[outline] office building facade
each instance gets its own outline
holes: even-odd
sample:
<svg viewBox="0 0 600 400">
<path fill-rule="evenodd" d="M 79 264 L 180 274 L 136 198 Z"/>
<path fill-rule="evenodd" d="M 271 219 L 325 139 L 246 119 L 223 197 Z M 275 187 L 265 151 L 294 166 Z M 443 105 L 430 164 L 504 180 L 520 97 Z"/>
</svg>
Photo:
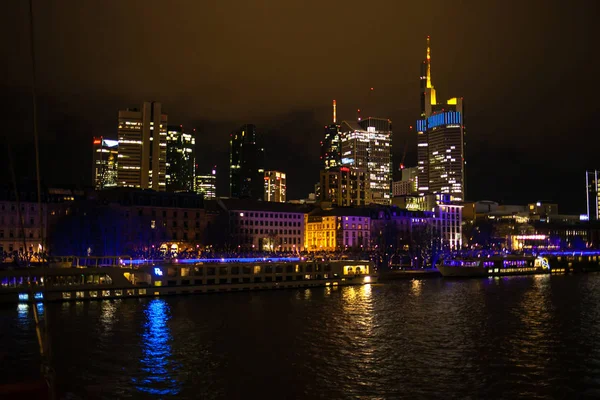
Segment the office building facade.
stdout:
<svg viewBox="0 0 600 400">
<path fill-rule="evenodd" d="M 277 202 L 286 203 L 286 174 L 282 172 L 278 171 L 264 171 L 264 201 L 273 202 Z"/>
<path fill-rule="evenodd" d="M 118 155 L 118 141 L 114 140 L 106 139 L 102 137 L 95 137 L 93 140 L 93 181 L 95 190 L 100 190 L 117 187 Z"/>
<path fill-rule="evenodd" d="M 325 132 L 323 141 L 321 141 L 321 161 L 325 170 L 341 166 L 341 135 L 340 126 L 337 122 L 336 100 L 333 100 L 333 123 L 325 126 Z"/>
<path fill-rule="evenodd" d="M 349 206 L 363 206 L 369 204 L 371 200 L 368 175 L 366 168 L 352 167 L 338 167 L 320 171 L 319 195 L 318 199 L 322 202 L 329 202 L 333 205 L 342 207 Z"/>
<path fill-rule="evenodd" d="M 600 198 L 599 183 L 598 179 L 600 174 L 600 171 L 596 170 L 592 170 L 590 171 L 586 171 L 586 202 L 587 216 L 588 220 L 600 220 Z"/>
<path fill-rule="evenodd" d="M 392 191 L 392 162 L 391 155 L 392 143 L 391 138 L 392 132 L 391 121 L 387 119 L 369 118 L 356 122 L 344 121 L 341 126 L 342 134 L 342 157 L 341 162 L 344 167 L 365 168 L 368 175 L 370 202 L 385 205 L 390 204 Z"/>
<path fill-rule="evenodd" d="M 240 198 L 262 200 L 264 191 L 264 150 L 257 142 L 257 134 L 255 125 L 250 124 L 246 124 L 231 134 L 230 141 L 230 197 L 235 198 Z"/>
<path fill-rule="evenodd" d="M 118 116 L 118 135 L 119 153 L 117 171 L 117 186 L 146 189 L 152 189 L 156 191 L 166 191 L 166 159 L 167 115 L 162 113 L 161 102 L 144 102 L 141 109 L 130 109 L 119 111 Z"/>
<path fill-rule="evenodd" d="M 172 192 L 190 192 L 194 191 L 195 179 L 195 138 L 193 134 L 186 133 L 181 125 L 177 126 L 168 126 L 166 141 L 167 145 L 166 156 L 166 190 Z"/>
<path fill-rule="evenodd" d="M 196 193 L 203 195 L 204 199 L 211 200 L 216 198 L 216 165 L 209 173 L 201 174 L 197 174 L 195 179 L 196 179 L 195 189 Z"/>
</svg>

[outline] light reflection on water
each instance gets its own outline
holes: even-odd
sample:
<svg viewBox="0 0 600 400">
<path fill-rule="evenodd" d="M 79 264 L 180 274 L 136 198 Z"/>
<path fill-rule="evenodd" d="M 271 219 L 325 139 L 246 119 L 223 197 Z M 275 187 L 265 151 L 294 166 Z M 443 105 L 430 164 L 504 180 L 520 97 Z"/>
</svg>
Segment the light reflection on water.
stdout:
<svg viewBox="0 0 600 400">
<path fill-rule="evenodd" d="M 567 398 L 598 397 L 600 393 L 600 329 L 600 274 L 574 275 L 457 280 L 429 279 L 349 287 L 335 287 L 141 299 L 128 299 L 44 305 L 49 317 L 57 375 L 68 398 L 204 398 L 363 398 Z M 27 375 L 22 370 L 39 371 L 31 304 L 28 309 L 15 307 L 0 312 L 0 382 Z"/>
<path fill-rule="evenodd" d="M 144 312 L 146 319 L 145 326 L 145 330 L 142 336 L 142 356 L 140 360 L 142 370 L 145 377 L 141 379 L 134 378 L 133 380 L 138 390 L 153 395 L 175 395 L 180 391 L 177 381 L 170 378 L 174 373 L 171 346 L 172 337 L 168 326 L 168 322 L 171 317 L 170 312 L 170 306 L 162 299 L 153 299 L 148 303 Z"/>
</svg>

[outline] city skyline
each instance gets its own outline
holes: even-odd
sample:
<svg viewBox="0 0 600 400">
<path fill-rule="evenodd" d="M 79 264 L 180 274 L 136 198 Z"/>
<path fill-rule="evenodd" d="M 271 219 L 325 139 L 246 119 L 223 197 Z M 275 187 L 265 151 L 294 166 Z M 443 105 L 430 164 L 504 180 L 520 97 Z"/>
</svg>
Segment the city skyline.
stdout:
<svg viewBox="0 0 600 400">
<path fill-rule="evenodd" d="M 435 43 L 435 75 L 438 92 L 466 97 L 469 104 L 468 200 L 490 199 L 509 203 L 551 199 L 573 212 L 583 212 L 585 205 L 580 196 L 583 170 L 596 168 L 593 147 L 597 140 L 585 127 L 591 123 L 598 100 L 591 98 L 571 105 L 580 87 L 589 87 L 587 79 L 598 62 L 589 52 L 594 24 L 586 22 L 592 14 L 554 4 L 541 10 L 536 2 L 526 3 L 517 16 L 497 4 L 479 5 L 476 13 L 465 5 L 448 8 L 441 2 L 435 2 L 418 10 L 389 3 L 390 15 L 406 15 L 406 26 L 384 26 L 380 32 L 359 36 L 353 32 L 337 33 L 331 52 L 341 54 L 351 47 L 370 45 L 391 50 L 390 63 L 367 68 L 370 62 L 359 57 L 356 66 L 336 65 L 318 71 L 290 56 L 290 51 L 314 49 L 316 55 L 323 54 L 324 46 L 316 40 L 321 29 L 317 26 L 304 44 L 292 41 L 280 49 L 282 66 L 297 61 L 294 68 L 250 70 L 241 75 L 230 68 L 219 74 L 202 62 L 192 80 L 186 68 L 179 72 L 171 66 L 150 86 L 149 72 L 132 76 L 136 64 L 146 59 L 144 48 L 137 49 L 118 63 L 108 63 L 120 44 L 97 48 L 96 62 L 74 72 L 74 67 L 89 51 L 78 46 L 80 38 L 63 36 L 73 25 L 48 29 L 49 18 L 65 14 L 70 22 L 89 18 L 89 33 L 83 36 L 93 50 L 99 21 L 128 11 L 110 7 L 96 19 L 93 5 L 67 11 L 36 3 L 40 129 L 42 149 L 53 149 L 42 153 L 42 178 L 53 183 L 87 183 L 92 160 L 82 144 L 89 146 L 90 136 L 112 137 L 115 111 L 151 98 L 161 102 L 170 120 L 198 129 L 198 168 L 207 169 L 214 164 L 225 165 L 228 151 L 225 136 L 242 123 L 254 123 L 274 146 L 295 148 L 298 159 L 288 167 L 284 154 L 271 154 L 265 169 L 286 169 L 290 182 L 288 198 L 301 198 L 311 191 L 319 171 L 319 145 L 324 125 L 331 122 L 331 99 L 338 100 L 338 120 L 353 120 L 359 107 L 365 116 L 388 117 L 394 121 L 394 173 L 398 165 L 406 132 L 418 113 L 418 66 L 423 56 L 423 38 L 430 34 Z M 19 162 L 31 156 L 25 140 L 30 132 L 25 121 L 29 113 L 26 14 L 26 5 L 10 5 L 6 12 L 23 27 L 14 29 L 24 35 L 7 49 L 15 55 L 5 67 L 2 84 L 11 101 L 3 107 L 8 111 L 7 129 Z M 177 42 L 173 39 L 187 27 L 185 23 L 167 36 L 178 52 L 189 52 L 196 37 Z M 546 99 L 552 95 L 562 112 L 549 120 Z M 406 165 L 416 164 L 415 138 L 409 138 Z M 417 27 L 411 20 L 414 15 L 431 14 L 431 20 Z M 64 63 L 58 71 L 48 52 L 56 53 Z M 449 30 L 446 21 L 455 15 L 463 22 Z M 22 175 L 34 176 L 25 161 L 18 168 Z M 227 176 L 220 176 L 218 185 L 220 193 L 227 185 Z M 283 18 L 276 25 L 291 18 L 285 5 L 280 11 Z M 275 44 L 261 29 L 252 34 Z M 350 2 L 344 12 L 356 12 L 359 6 Z M 505 26 L 498 21 L 514 17 L 517 22 Z M 564 177 L 561 190 L 556 189 L 556 177 Z M 317 17 L 324 18 L 335 10 L 325 9 Z M 231 23 L 237 21 L 239 10 L 232 10 Z M 177 9 L 174 13 L 181 16 L 194 10 Z M 560 136 L 576 130 L 566 143 Z M 266 72 L 272 75 L 271 84 L 261 78 Z M 298 79 L 295 72 L 302 70 L 307 79 Z M 63 41 L 68 52 L 54 48 Z M 69 168 L 71 162 L 82 164 L 84 168 Z M 139 24 L 126 27 L 136 33 Z M 534 45 L 545 37 L 545 46 Z M 235 84 L 235 88 L 223 81 L 224 77 Z M 237 45 L 224 43 L 223 50 Z M 184 81 L 189 89 L 180 90 Z M 504 109 L 510 100 L 510 112 Z M 39 37 L 46 39 L 42 48 Z M 552 158 L 562 162 L 547 163 Z M 249 97 L 237 96 L 245 92 Z"/>
</svg>

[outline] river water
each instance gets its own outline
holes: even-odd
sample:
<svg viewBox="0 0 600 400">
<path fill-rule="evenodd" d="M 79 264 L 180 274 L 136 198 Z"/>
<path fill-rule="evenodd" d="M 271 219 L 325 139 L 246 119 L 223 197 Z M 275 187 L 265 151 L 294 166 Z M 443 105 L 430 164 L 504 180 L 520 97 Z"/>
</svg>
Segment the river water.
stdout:
<svg viewBox="0 0 600 400">
<path fill-rule="evenodd" d="M 351 287 L 213 294 L 206 295 L 51 304 L 39 307 L 47 319 L 56 383 L 61 399 L 133 399 L 158 398 L 203 399 L 231 398 L 274 399 L 324 398 L 328 399 L 465 398 L 592 398 L 600 396 L 600 273 L 559 276 L 536 276 L 462 280 L 426 279 Z M 38 353 L 31 306 L 0 308 L 0 383 L 19 381 L 38 375 Z"/>
</svg>

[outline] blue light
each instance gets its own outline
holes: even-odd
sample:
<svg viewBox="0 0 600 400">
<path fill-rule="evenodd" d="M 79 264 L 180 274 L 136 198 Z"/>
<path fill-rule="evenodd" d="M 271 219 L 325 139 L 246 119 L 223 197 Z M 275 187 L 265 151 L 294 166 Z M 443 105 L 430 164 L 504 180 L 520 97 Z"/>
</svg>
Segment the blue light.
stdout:
<svg viewBox="0 0 600 400">
<path fill-rule="evenodd" d="M 163 273 L 161 269 L 157 267 L 155 267 L 154 270 L 155 275 L 158 276 L 163 276 Z"/>
<path fill-rule="evenodd" d="M 177 395 L 180 390 L 177 380 L 171 377 L 177 373 L 177 365 L 172 359 L 172 350 L 170 345 L 172 338 L 168 322 L 170 318 L 170 307 L 166 301 L 160 299 L 156 299 L 149 302 L 145 314 L 146 318 L 145 331 L 142 336 L 142 349 L 143 355 L 140 360 L 141 364 L 141 378 L 134 378 L 133 381 L 139 391 L 147 393 L 153 396 L 158 396 Z"/>
<path fill-rule="evenodd" d="M 565 250 L 563 251 L 543 251 L 539 252 L 539 255 L 543 255 L 564 256 L 599 256 L 600 254 L 600 250 L 590 251 L 572 251 Z"/>
<path fill-rule="evenodd" d="M 43 300 L 44 297 L 42 292 L 36 292 L 34 295 L 34 299 L 37 300 Z"/>
<path fill-rule="evenodd" d="M 453 125 L 460 125 L 462 122 L 461 113 L 453 111 L 443 112 L 444 113 L 435 114 L 427 118 L 427 128 L 430 129 L 440 126 Z"/>
<path fill-rule="evenodd" d="M 29 297 L 30 296 L 26 293 L 19 293 L 18 295 L 19 301 L 28 301 Z"/>
</svg>

